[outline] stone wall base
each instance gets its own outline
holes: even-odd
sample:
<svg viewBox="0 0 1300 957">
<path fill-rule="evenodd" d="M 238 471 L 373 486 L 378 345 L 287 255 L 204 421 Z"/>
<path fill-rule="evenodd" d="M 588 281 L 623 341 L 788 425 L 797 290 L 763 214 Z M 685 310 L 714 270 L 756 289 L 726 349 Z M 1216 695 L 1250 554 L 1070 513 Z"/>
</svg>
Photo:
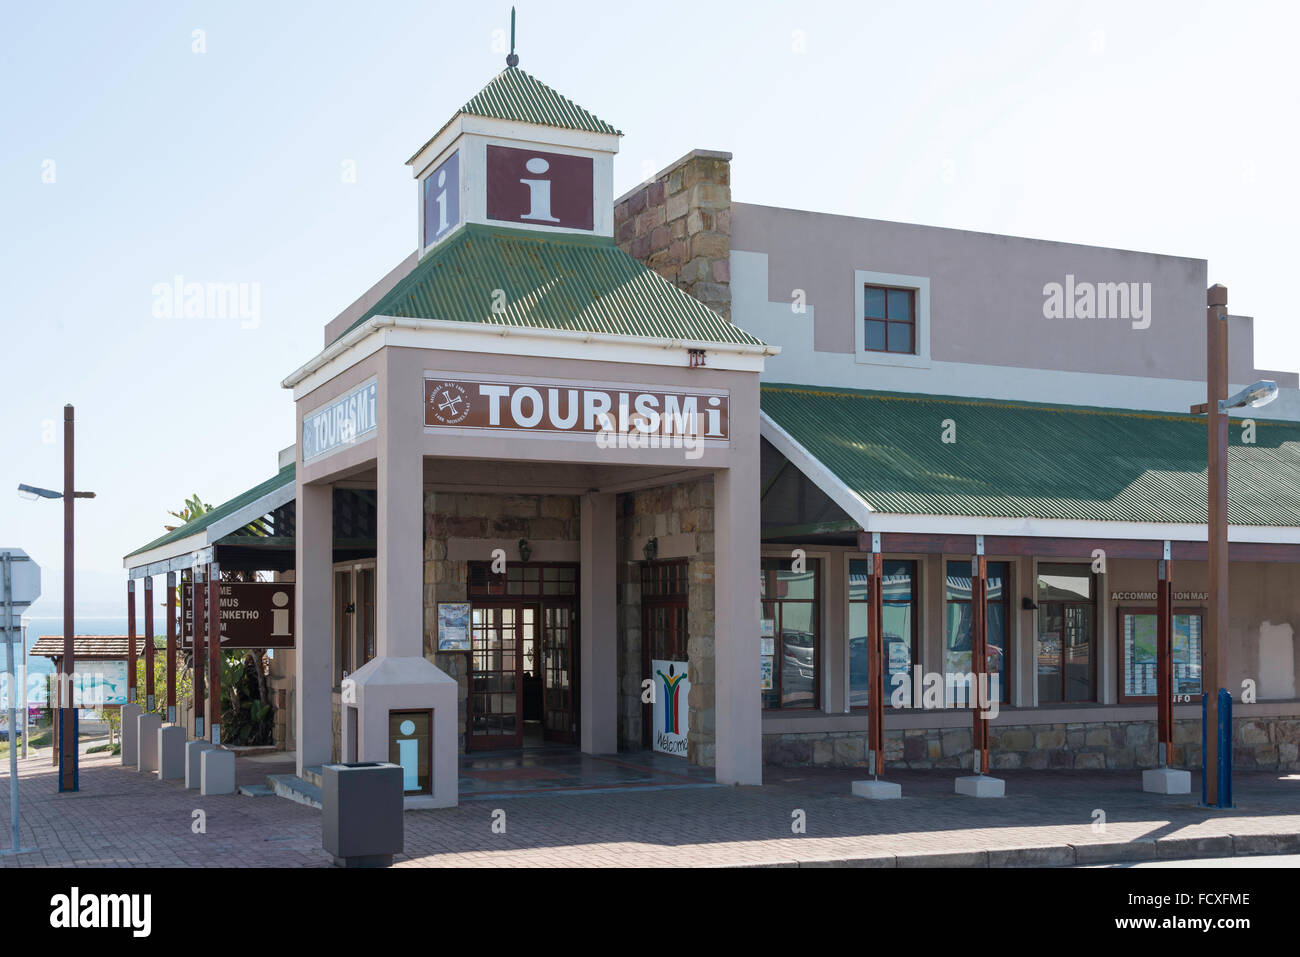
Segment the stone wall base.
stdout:
<svg viewBox="0 0 1300 957">
<path fill-rule="evenodd" d="M 1063 723 L 997 727 L 990 732 L 990 768 L 996 769 L 1140 769 L 1158 766 L 1155 720 L 1140 722 Z M 1234 767 L 1274 770 L 1300 770 L 1300 716 L 1246 717 L 1234 719 Z M 764 734 L 764 764 L 776 766 L 866 767 L 866 731 Z M 888 767 L 916 769 L 967 768 L 971 760 L 972 734 L 969 728 L 939 729 L 887 729 L 885 733 L 885 762 Z M 1201 721 L 1194 719 L 1176 721 L 1171 767 L 1198 770 L 1201 759 Z"/>
</svg>

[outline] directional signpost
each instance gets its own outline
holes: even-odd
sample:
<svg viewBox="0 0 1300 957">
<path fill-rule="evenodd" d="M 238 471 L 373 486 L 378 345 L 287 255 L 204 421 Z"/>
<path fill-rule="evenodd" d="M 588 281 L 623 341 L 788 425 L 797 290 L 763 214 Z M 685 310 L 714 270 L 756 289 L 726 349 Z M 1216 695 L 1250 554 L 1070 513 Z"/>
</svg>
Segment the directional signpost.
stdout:
<svg viewBox="0 0 1300 957">
<path fill-rule="evenodd" d="M 6 650 L 6 671 L 8 683 L 8 710 L 11 825 L 11 847 L 0 854 L 11 855 L 23 852 L 20 842 L 17 754 L 19 727 L 16 714 L 17 678 L 15 663 L 15 641 L 19 640 L 22 631 L 17 627 L 16 616 L 40 596 L 40 568 L 22 549 L 0 548 L 0 570 L 3 590 L 0 594 L 0 616 L 3 620 L 3 633 Z M 22 730 L 25 738 L 26 723 L 24 719 Z"/>
</svg>

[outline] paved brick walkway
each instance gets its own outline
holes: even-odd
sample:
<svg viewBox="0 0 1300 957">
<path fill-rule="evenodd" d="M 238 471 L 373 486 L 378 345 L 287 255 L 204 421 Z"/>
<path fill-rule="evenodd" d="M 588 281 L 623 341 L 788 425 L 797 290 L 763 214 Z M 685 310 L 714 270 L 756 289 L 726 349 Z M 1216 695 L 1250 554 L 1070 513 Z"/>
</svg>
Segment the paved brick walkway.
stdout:
<svg viewBox="0 0 1300 957">
<path fill-rule="evenodd" d="M 869 802 L 849 796 L 850 771 L 769 768 L 764 788 L 714 788 L 527 797 L 469 802 L 454 810 L 409 812 L 405 817 L 407 852 L 401 866 L 706 866 L 881 859 L 892 866 L 895 855 L 944 855 L 938 863 L 1060 862 L 1048 854 L 998 854 L 1006 849 L 1074 845 L 1081 860 L 1105 860 L 1119 843 L 1129 855 L 1133 843 L 1218 857 L 1244 847 L 1300 851 L 1300 780 L 1267 773 L 1239 773 L 1236 783 L 1238 808 L 1222 812 L 1200 810 L 1186 797 L 1147 795 L 1140 790 L 1140 776 L 1132 772 L 1006 772 L 1008 798 L 981 802 L 952 794 L 952 772 L 893 772 L 889 777 L 905 787 L 903 801 Z M 39 849 L 31 854 L 0 857 L 3 866 L 89 865 L 98 866 L 303 866 L 329 863 L 320 846 L 320 812 L 279 798 L 202 797 L 174 782 L 160 782 L 121 768 L 116 757 L 93 755 L 83 761 L 79 795 L 58 795 L 48 758 L 29 759 L 20 766 L 25 844 Z M 8 780 L 0 782 L 0 826 L 8 821 Z M 192 811 L 206 812 L 206 834 L 191 832 Z M 793 812 L 805 814 L 806 834 L 792 833 Z M 1105 833 L 1094 833 L 1094 810 L 1105 812 Z M 505 834 L 494 830 L 504 813 Z"/>
</svg>

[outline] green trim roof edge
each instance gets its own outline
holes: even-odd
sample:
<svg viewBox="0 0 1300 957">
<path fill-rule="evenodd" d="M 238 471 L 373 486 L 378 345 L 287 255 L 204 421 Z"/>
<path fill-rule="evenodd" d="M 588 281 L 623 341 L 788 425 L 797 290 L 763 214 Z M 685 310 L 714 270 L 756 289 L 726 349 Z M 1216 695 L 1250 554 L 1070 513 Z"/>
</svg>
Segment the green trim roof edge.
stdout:
<svg viewBox="0 0 1300 957">
<path fill-rule="evenodd" d="M 228 516 L 268 494 L 296 480 L 296 463 L 291 463 L 278 471 L 276 475 L 211 509 L 198 517 L 127 554 L 125 558 L 130 558 L 188 537 L 204 530 L 217 521 Z"/>
<path fill-rule="evenodd" d="M 1206 429 L 1204 417 L 1191 414 L 983 398 L 762 383 L 759 399 L 763 412 L 873 510 L 882 514 L 1203 525 L 1206 520 Z M 1255 441 L 1242 443 L 1242 417 L 1232 423 L 1228 461 L 1230 523 L 1279 528 L 1300 528 L 1300 421 L 1255 418 Z M 941 442 L 940 426 L 947 417 L 957 420 L 956 442 Z M 881 412 L 883 406 L 896 404 L 895 413 Z M 967 418 L 962 410 L 983 414 Z"/>
<path fill-rule="evenodd" d="M 880 390 L 855 389 L 850 387 L 828 387 L 794 383 L 780 383 L 764 381 L 759 388 L 763 391 L 776 391 L 808 394 L 831 398 L 852 398 L 908 400 L 1032 410 L 1068 412 L 1103 415 L 1117 415 L 1151 419 L 1166 419 L 1172 421 L 1205 423 L 1205 415 L 1118 407 L 1075 405 L 1077 404 L 1037 402 L 1027 400 L 961 396 L 933 393 L 911 393 Z M 1250 415 L 1234 414 L 1229 417 L 1237 420 L 1252 419 L 1259 425 L 1269 425 L 1295 428 L 1300 435 L 1300 421 L 1285 419 L 1267 419 L 1255 414 Z"/>
</svg>

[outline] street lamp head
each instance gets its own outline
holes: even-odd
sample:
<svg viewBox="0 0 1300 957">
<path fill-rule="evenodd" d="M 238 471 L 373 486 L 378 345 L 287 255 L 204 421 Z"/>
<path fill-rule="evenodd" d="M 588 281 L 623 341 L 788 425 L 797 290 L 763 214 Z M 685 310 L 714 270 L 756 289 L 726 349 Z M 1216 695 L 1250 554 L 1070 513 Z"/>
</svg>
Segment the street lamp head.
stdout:
<svg viewBox="0 0 1300 957">
<path fill-rule="evenodd" d="M 1248 405 L 1253 408 L 1263 407 L 1276 399 L 1278 395 L 1278 387 L 1276 382 L 1269 380 L 1261 380 L 1244 389 L 1227 399 L 1219 401 L 1220 412 L 1243 407 Z"/>
<path fill-rule="evenodd" d="M 1269 404 L 1278 397 L 1279 391 L 1277 383 L 1270 380 L 1264 380 L 1249 388 L 1251 407 L 1258 408 Z"/>
<path fill-rule="evenodd" d="M 24 484 L 19 484 L 18 489 L 19 496 L 24 499 L 32 501 L 42 498 L 51 498 L 55 499 L 62 498 L 62 494 L 58 492 L 47 489 L 31 486 Z"/>
</svg>

